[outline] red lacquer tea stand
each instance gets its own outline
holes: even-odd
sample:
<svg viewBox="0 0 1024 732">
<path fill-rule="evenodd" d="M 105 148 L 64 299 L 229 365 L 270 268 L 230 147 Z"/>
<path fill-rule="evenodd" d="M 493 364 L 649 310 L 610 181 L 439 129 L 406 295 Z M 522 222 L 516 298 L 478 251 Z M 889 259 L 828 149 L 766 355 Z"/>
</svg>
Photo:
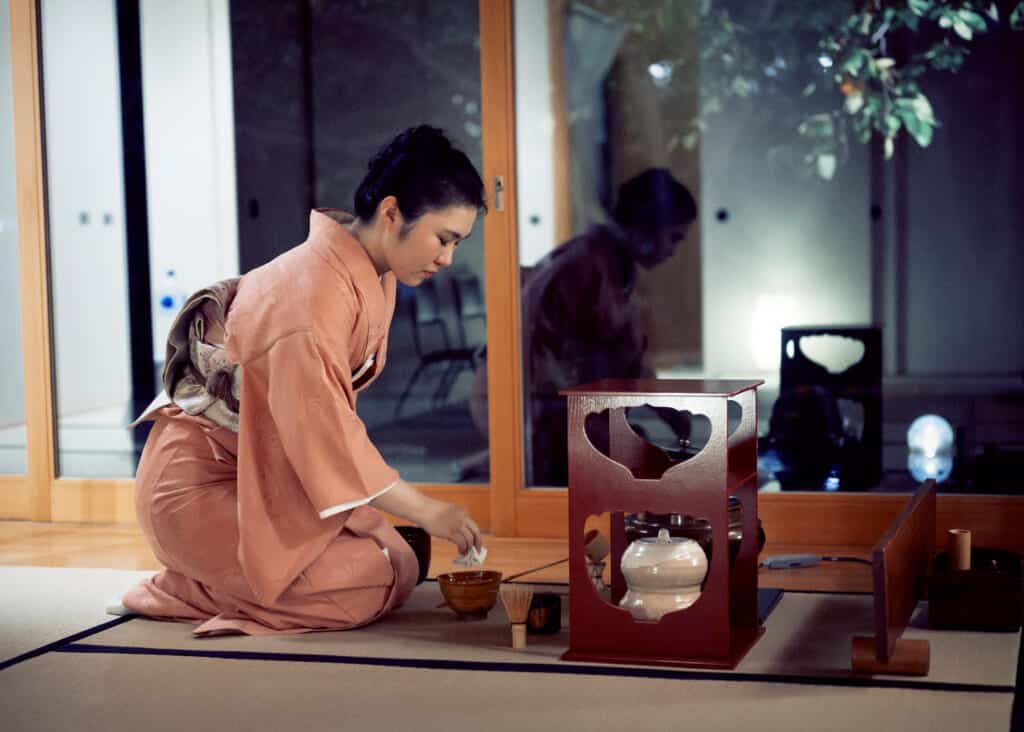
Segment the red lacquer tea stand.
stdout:
<svg viewBox="0 0 1024 732">
<path fill-rule="evenodd" d="M 734 668 L 763 633 L 758 616 L 757 426 L 756 389 L 763 381 L 713 380 L 605 380 L 561 392 L 568 397 L 570 584 L 570 645 L 565 660 L 728 668 Z M 700 597 L 690 607 L 664 615 L 659 622 L 641 622 L 617 605 L 626 590 L 619 563 L 627 547 L 623 516 L 643 512 L 688 515 L 709 520 L 712 539 L 708 571 Z M 703 450 L 688 460 L 672 464 L 666 454 L 637 435 L 628 424 L 625 409 L 644 406 L 666 407 L 708 417 L 711 434 Z M 588 574 L 582 540 L 588 516 L 611 515 L 611 604 L 600 596 Z M 610 459 L 593 447 L 585 433 L 585 417 L 607 410 Z M 742 504 L 742 539 L 735 559 L 730 560 L 728 537 L 728 497 L 736 496 Z M 738 425 L 728 434 L 728 404 L 732 400 L 743 410 Z"/>
</svg>

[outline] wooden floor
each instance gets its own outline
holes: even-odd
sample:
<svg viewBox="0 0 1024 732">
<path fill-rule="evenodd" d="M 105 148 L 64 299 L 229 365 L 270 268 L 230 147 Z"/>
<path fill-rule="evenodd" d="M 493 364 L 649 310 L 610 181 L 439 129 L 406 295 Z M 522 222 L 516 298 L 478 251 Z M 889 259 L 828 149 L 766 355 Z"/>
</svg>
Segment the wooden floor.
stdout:
<svg viewBox="0 0 1024 732">
<path fill-rule="evenodd" d="M 0 521 L 0 565 L 156 570 L 160 568 L 138 527 L 130 525 L 91 525 Z M 799 590 L 871 592 L 870 566 L 845 562 L 835 563 L 828 562 L 811 568 L 787 570 L 760 569 L 760 586 Z M 487 536 L 484 541 L 489 553 L 485 568 L 501 571 L 507 576 L 568 557 L 567 540 L 548 539 L 504 538 Z M 768 544 L 761 557 L 790 553 L 816 553 L 832 556 L 870 557 L 870 547 L 799 547 Z M 451 563 L 456 554 L 454 545 L 435 539 L 432 548 L 431 576 L 458 568 Z M 560 565 L 531 574 L 528 578 L 538 581 L 568 581 L 567 564 Z"/>
</svg>

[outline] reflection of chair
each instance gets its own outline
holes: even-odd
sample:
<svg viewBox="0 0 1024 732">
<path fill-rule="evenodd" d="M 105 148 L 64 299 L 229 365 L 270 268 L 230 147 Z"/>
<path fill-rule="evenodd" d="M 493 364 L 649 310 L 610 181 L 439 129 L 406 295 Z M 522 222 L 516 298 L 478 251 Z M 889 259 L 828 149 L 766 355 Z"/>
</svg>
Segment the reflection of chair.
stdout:
<svg viewBox="0 0 1024 732">
<path fill-rule="evenodd" d="M 448 364 L 433 395 L 433 403 L 435 407 L 447 399 L 458 375 L 465 368 L 476 370 L 483 344 L 474 345 L 467 333 L 467 323 L 473 319 L 486 320 L 485 306 L 478 278 L 471 273 L 459 273 L 450 278 L 455 315 L 456 342 L 452 340 L 442 307 L 437 284 L 432 280 L 425 281 L 414 292 L 410 310 L 413 332 L 413 343 L 419 359 L 419 363 L 397 403 L 394 414 L 397 419 L 402 407 L 423 371 L 432 364 L 443 363 Z M 428 330 L 434 328 L 442 347 L 428 351 L 423 344 Z"/>
</svg>

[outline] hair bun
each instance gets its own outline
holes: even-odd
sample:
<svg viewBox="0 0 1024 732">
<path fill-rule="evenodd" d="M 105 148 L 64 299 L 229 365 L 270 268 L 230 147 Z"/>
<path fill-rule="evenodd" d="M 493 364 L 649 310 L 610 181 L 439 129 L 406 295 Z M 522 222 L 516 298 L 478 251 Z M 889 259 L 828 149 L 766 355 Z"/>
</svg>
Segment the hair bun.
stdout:
<svg viewBox="0 0 1024 732">
<path fill-rule="evenodd" d="M 367 173 L 355 194 L 355 214 L 364 220 L 371 220 L 379 203 L 385 196 L 394 195 L 398 199 L 401 212 L 408 221 L 413 221 L 427 209 L 440 208 L 453 203 L 463 203 L 479 208 L 486 208 L 482 180 L 465 154 L 457 149 L 441 129 L 424 124 L 408 128 L 399 134 L 369 160 Z"/>
</svg>

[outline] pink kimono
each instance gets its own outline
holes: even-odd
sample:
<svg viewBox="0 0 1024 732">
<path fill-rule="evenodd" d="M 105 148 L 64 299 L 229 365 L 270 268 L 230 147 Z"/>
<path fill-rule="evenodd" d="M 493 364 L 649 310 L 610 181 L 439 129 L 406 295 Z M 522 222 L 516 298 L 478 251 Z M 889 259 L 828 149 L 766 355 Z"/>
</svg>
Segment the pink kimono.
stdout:
<svg viewBox="0 0 1024 732">
<path fill-rule="evenodd" d="M 122 601 L 128 609 L 149 616 L 198 622 L 195 633 L 240 632 L 252 634 L 352 628 L 373 621 L 409 597 L 417 577 L 417 559 L 405 541 L 368 502 L 399 478 L 369 440 L 364 426 L 356 414 L 356 392 L 371 382 L 385 365 L 387 331 L 394 310 L 396 282 L 391 272 L 379 278 L 367 253 L 340 223 L 351 219 L 344 214 L 313 211 L 308 241 L 242 277 L 227 316 L 225 351 L 240 367 L 241 379 L 237 433 L 199 414 L 192 415 L 173 405 L 159 409 L 135 478 L 138 521 L 164 570 L 130 591 Z M 353 377 L 373 357 L 373 363 L 354 388 Z"/>
</svg>

